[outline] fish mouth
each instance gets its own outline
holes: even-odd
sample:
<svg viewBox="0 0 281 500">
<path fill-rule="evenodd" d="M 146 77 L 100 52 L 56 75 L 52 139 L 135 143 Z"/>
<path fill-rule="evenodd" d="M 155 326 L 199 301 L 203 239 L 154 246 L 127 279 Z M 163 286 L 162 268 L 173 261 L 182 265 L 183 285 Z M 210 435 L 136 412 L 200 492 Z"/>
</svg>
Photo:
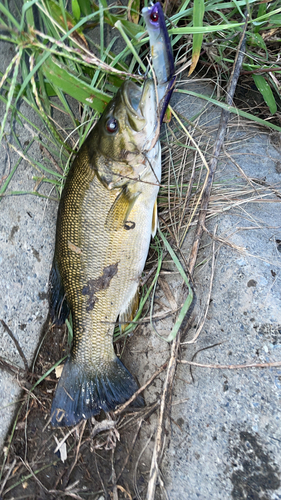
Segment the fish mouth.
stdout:
<svg viewBox="0 0 281 500">
<path fill-rule="evenodd" d="M 155 86 L 153 81 L 148 79 L 141 88 L 140 86 L 128 80 L 124 83 L 123 95 L 124 103 L 126 107 L 130 126 L 137 132 L 142 130 L 147 124 L 151 122 L 155 123 L 157 120 L 156 97 Z"/>
<path fill-rule="evenodd" d="M 130 113 L 137 114 L 140 118 L 144 117 L 139 112 L 139 105 L 142 95 L 142 88 L 133 82 L 127 80 L 124 85 L 124 92 L 123 92 L 125 103 L 127 108 Z"/>
</svg>

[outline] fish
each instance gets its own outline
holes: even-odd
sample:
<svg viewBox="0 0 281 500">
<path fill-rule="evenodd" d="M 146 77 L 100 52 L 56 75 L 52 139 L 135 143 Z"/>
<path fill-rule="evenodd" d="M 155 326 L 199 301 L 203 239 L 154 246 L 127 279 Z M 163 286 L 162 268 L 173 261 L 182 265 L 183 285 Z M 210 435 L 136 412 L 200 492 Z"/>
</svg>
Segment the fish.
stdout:
<svg viewBox="0 0 281 500">
<path fill-rule="evenodd" d="M 153 79 L 147 79 L 142 87 L 129 80 L 125 81 L 109 104 L 80 149 L 68 173 L 59 204 L 54 258 L 50 276 L 50 316 L 53 324 L 63 324 L 71 311 L 73 330 L 73 342 L 70 353 L 64 365 L 53 399 L 51 411 L 51 423 L 53 427 L 74 425 L 103 411 L 108 412 L 127 401 L 138 389 L 137 382 L 114 352 L 113 335 L 116 320 L 121 324 L 129 323 L 137 311 L 139 300 L 139 283 L 145 264 L 151 240 L 155 235 L 158 223 L 157 212 L 157 198 L 161 177 L 161 147 L 157 133 L 158 123 L 157 90 Z M 144 403 L 143 398 L 139 395 L 134 404 L 141 407 Z"/>
</svg>

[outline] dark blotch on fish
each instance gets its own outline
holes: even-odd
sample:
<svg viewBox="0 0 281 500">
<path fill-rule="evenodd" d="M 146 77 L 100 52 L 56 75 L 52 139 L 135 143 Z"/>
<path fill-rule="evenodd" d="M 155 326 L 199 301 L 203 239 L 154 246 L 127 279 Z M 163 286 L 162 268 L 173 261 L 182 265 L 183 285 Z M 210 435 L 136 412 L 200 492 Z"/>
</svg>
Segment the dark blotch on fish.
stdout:
<svg viewBox="0 0 281 500">
<path fill-rule="evenodd" d="M 100 291 L 108 288 L 113 277 L 117 274 L 118 270 L 118 263 L 107 266 L 104 268 L 103 273 L 99 278 L 94 279 L 90 279 L 87 284 L 83 287 L 82 292 L 83 295 L 89 295 L 87 308 L 87 312 L 91 311 L 94 307 L 94 306 L 97 301 L 96 293 Z"/>
</svg>

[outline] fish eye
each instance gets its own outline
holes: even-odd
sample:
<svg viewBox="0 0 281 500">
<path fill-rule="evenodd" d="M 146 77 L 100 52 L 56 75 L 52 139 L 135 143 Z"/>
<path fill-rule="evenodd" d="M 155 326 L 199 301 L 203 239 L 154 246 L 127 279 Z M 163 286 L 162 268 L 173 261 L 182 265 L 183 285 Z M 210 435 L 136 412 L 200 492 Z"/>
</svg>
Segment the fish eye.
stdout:
<svg viewBox="0 0 281 500">
<path fill-rule="evenodd" d="M 157 22 L 159 18 L 159 16 L 157 8 L 153 10 L 150 15 L 150 20 L 153 22 Z"/>
<path fill-rule="evenodd" d="M 117 132 L 118 128 L 118 121 L 114 117 L 110 117 L 106 122 L 106 129 L 109 133 L 113 133 Z"/>
</svg>

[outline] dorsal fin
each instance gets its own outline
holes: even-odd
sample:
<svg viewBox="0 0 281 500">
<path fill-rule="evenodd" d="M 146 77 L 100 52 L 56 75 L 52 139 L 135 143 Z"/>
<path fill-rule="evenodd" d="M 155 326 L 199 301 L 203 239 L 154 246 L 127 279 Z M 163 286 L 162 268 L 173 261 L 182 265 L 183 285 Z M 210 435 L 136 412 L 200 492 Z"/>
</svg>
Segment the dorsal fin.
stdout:
<svg viewBox="0 0 281 500">
<path fill-rule="evenodd" d="M 65 293 L 57 263 L 56 257 L 54 257 L 49 279 L 49 297 L 50 313 L 52 324 L 57 324 L 55 325 L 60 326 L 65 323 L 65 321 L 69 315 L 70 309 L 66 300 Z"/>
</svg>

